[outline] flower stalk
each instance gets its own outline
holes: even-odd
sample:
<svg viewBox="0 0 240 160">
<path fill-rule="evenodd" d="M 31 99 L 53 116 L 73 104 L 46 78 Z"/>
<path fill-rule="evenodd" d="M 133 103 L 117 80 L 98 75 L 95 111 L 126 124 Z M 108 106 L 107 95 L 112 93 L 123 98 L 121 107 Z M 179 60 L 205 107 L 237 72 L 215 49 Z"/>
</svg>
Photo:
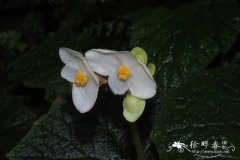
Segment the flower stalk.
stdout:
<svg viewBox="0 0 240 160">
<path fill-rule="evenodd" d="M 136 152 L 137 156 L 137 160 L 146 160 L 146 157 L 144 152 L 143 145 L 142 145 L 140 137 L 137 126 L 136 127 L 136 123 L 129 123 L 130 127 L 131 135 L 132 135 L 132 139 Z"/>
</svg>

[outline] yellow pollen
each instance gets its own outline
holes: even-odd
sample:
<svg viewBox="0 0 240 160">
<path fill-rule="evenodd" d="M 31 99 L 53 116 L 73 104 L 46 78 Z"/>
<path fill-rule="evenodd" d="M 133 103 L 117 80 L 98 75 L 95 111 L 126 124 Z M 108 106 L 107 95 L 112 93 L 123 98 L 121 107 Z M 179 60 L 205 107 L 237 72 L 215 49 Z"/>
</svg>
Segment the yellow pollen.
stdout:
<svg viewBox="0 0 240 160">
<path fill-rule="evenodd" d="M 129 67 L 125 66 L 119 66 L 118 69 L 118 78 L 121 80 L 127 80 L 131 74 L 131 69 L 130 71 Z"/>
<path fill-rule="evenodd" d="M 88 76 L 84 71 L 80 70 L 79 69 L 75 75 L 74 79 L 74 83 L 78 86 L 85 86 L 88 82 Z"/>
</svg>

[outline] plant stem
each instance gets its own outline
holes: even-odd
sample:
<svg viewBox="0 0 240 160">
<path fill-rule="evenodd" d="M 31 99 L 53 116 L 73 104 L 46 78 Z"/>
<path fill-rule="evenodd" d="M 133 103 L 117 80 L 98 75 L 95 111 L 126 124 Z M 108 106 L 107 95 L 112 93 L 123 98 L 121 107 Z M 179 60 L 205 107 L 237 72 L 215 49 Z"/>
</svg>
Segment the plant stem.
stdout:
<svg viewBox="0 0 240 160">
<path fill-rule="evenodd" d="M 133 144 L 134 144 L 137 155 L 137 160 L 146 160 L 146 157 L 145 156 L 143 147 L 141 141 L 139 134 L 138 129 L 135 123 L 130 123 L 130 128 L 132 136 Z"/>
</svg>

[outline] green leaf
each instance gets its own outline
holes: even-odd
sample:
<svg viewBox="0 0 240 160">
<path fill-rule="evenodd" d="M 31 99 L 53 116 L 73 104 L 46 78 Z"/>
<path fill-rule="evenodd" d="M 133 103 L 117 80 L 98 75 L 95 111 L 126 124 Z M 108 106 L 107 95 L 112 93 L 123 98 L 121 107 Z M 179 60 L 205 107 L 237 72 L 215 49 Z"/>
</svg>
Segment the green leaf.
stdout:
<svg viewBox="0 0 240 160">
<path fill-rule="evenodd" d="M 233 43 L 240 30 L 240 10 L 239 3 L 231 0 L 229 1 L 217 0 L 219 1 L 198 1 L 189 3 L 177 8 L 171 9 L 163 8 L 147 9 L 141 10 L 136 13 L 131 15 L 132 27 L 132 31 L 130 39 L 130 46 L 133 47 L 138 46 L 144 49 L 149 55 L 150 61 L 154 61 L 158 69 L 156 77 L 159 87 L 162 89 L 163 93 L 167 93 L 170 89 L 178 87 L 182 84 L 190 77 L 207 66 L 208 63 L 220 52 L 225 53 Z"/>
<path fill-rule="evenodd" d="M 2 47 L 11 53 L 12 52 L 15 50 L 20 51 L 20 52 L 25 50 L 23 49 L 25 49 L 27 45 L 23 42 L 20 41 L 21 33 L 16 31 L 11 31 L 7 32 L 0 32 L 0 46 Z"/>
<path fill-rule="evenodd" d="M 240 65 L 230 65 L 228 66 L 208 70 L 200 73 L 182 86 L 171 91 L 166 97 L 164 106 L 161 111 L 152 133 L 152 137 L 158 149 L 161 158 L 169 160 L 174 159 L 182 160 L 191 159 L 199 159 L 199 157 L 186 151 L 182 154 L 178 152 L 176 148 L 170 152 L 166 152 L 173 142 L 180 141 L 189 145 L 191 141 L 197 140 L 198 142 L 206 140 L 212 143 L 215 139 L 221 144 L 222 139 L 228 141 L 228 145 L 233 144 L 237 150 L 228 154 L 222 154 L 218 159 L 225 157 L 227 159 L 240 159 L 240 135 L 239 137 L 240 129 L 240 82 Z"/>
<path fill-rule="evenodd" d="M 25 137 L 7 156 L 11 159 L 23 160 L 30 159 L 79 159 L 112 160 L 116 160 L 114 159 L 123 160 L 130 159 L 131 147 L 133 146 L 129 143 L 130 139 L 128 131 L 126 129 L 128 124 L 124 119 L 121 112 L 122 108 L 120 101 L 113 96 L 105 94 L 106 98 L 101 98 L 101 103 L 96 104 L 94 108 L 89 112 L 85 114 L 79 113 L 72 103 L 68 103 L 59 101 L 54 104 L 47 115 L 43 116 L 40 120 L 37 121 L 32 129 Z M 70 98 L 68 102 L 71 102 Z M 112 105 L 114 104 L 120 104 L 118 105 Z"/>
<path fill-rule="evenodd" d="M 5 153 L 7 152 L 19 142 L 19 141 L 26 133 L 31 127 L 33 123 L 37 116 L 24 105 L 22 103 L 20 99 L 20 98 L 12 96 L 7 96 L 1 95 L 0 104 L 0 151 L 0 155 Z"/>
</svg>

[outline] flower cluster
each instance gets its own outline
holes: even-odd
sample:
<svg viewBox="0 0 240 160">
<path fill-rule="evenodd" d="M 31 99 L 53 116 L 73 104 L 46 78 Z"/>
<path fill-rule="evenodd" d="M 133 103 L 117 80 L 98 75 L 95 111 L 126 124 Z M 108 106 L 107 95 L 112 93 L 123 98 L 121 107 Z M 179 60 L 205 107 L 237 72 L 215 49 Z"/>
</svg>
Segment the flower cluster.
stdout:
<svg viewBox="0 0 240 160">
<path fill-rule="evenodd" d="M 61 76 L 73 84 L 72 91 L 72 96 L 73 102 L 76 108 L 82 113 L 88 112 L 94 105 L 98 94 L 99 86 L 104 83 L 108 83 L 109 86 L 114 94 L 121 95 L 127 93 L 124 99 L 123 104 L 123 114 L 126 119 L 130 122 L 134 122 L 140 117 L 144 110 L 145 106 L 145 100 L 153 97 L 156 93 L 156 84 L 152 76 L 155 71 L 155 64 L 148 64 L 146 67 L 147 61 L 147 55 L 145 51 L 138 47 L 135 47 L 131 52 L 127 51 L 117 51 L 98 49 L 94 49 L 90 50 L 85 53 L 85 57 L 83 57 L 82 53 L 66 48 L 59 48 L 59 54 L 62 61 L 65 65 L 61 72 Z"/>
</svg>

